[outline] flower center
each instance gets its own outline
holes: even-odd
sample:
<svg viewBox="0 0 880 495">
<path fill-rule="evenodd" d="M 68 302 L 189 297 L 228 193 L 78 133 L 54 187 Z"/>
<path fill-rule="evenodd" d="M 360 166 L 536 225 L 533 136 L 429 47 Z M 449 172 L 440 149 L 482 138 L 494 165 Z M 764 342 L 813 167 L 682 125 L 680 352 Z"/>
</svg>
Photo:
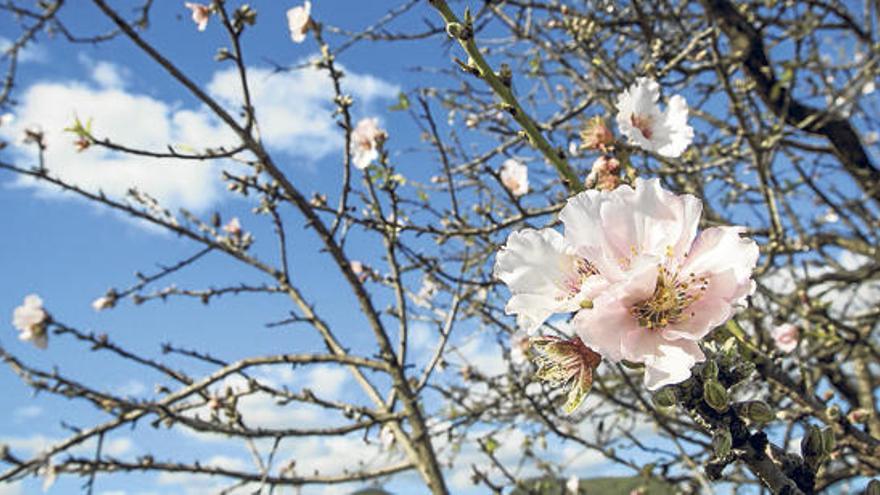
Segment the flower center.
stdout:
<svg viewBox="0 0 880 495">
<path fill-rule="evenodd" d="M 584 282 L 589 277 L 598 274 L 596 267 L 587 260 L 583 258 L 577 258 L 575 262 L 575 269 L 570 275 L 563 280 L 562 286 L 563 294 L 559 295 L 559 299 L 569 299 L 577 296 L 580 292 Z"/>
<path fill-rule="evenodd" d="M 653 134 L 651 126 L 652 120 L 650 116 L 639 115 L 635 113 L 631 115 L 631 124 L 641 132 L 643 136 L 647 139 L 651 139 Z"/>
<path fill-rule="evenodd" d="M 685 277 L 681 277 L 664 266 L 660 266 L 657 281 L 654 292 L 650 298 L 634 305 L 629 311 L 637 321 L 639 325 L 650 330 L 660 330 L 671 324 L 677 323 L 695 315 L 688 311 L 689 306 L 700 299 L 708 287 L 709 281 L 707 277 L 698 277 L 692 273 Z"/>
</svg>

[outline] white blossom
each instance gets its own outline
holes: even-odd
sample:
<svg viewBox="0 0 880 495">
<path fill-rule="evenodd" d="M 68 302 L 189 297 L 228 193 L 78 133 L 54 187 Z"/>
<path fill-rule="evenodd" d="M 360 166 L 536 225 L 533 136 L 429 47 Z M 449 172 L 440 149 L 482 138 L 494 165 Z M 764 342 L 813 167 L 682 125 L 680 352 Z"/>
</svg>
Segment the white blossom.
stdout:
<svg viewBox="0 0 880 495">
<path fill-rule="evenodd" d="M 292 41 L 296 43 L 302 43 L 305 39 L 312 21 L 310 16 L 311 12 L 311 2 L 307 0 L 302 6 L 297 6 L 292 8 L 287 11 L 287 19 Z"/>
<path fill-rule="evenodd" d="M 42 299 L 36 295 L 32 294 L 25 297 L 23 304 L 16 308 L 13 313 L 12 325 L 19 330 L 19 338 L 23 341 L 30 341 L 36 346 L 41 349 L 47 348 L 48 338 L 46 328 L 49 318 L 48 313 L 44 310 Z"/>
<path fill-rule="evenodd" d="M 515 196 L 521 196 L 527 193 L 529 189 L 528 172 L 528 167 L 524 164 L 514 159 L 508 159 L 502 165 L 500 172 L 500 177 L 503 185 Z"/>
<path fill-rule="evenodd" d="M 665 112 L 661 112 L 658 102 L 661 91 L 657 82 L 648 78 L 638 78 L 635 84 L 619 95 L 617 101 L 617 122 L 620 132 L 628 138 L 629 143 L 667 157 L 679 157 L 694 139 L 694 129 L 687 124 L 688 108 L 685 98 L 679 95 L 671 96 Z"/>
</svg>

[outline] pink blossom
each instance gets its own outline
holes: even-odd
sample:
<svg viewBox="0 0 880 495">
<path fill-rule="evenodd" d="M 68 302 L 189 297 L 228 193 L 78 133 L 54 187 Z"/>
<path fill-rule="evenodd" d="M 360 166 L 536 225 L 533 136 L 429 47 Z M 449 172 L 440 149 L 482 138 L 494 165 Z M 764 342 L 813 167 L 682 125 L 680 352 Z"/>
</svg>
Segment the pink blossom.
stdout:
<svg viewBox="0 0 880 495">
<path fill-rule="evenodd" d="M 19 338 L 23 341 L 31 341 L 36 346 L 41 349 L 46 349 L 48 341 L 48 336 L 46 331 L 46 327 L 49 320 L 49 316 L 43 307 L 43 301 L 39 296 L 32 294 L 25 297 L 23 304 L 16 308 L 13 313 L 12 325 L 20 331 Z"/>
<path fill-rule="evenodd" d="M 380 147 L 387 138 L 387 134 L 385 130 L 381 129 L 376 118 L 364 118 L 359 121 L 351 134 L 352 145 L 353 149 L 353 163 L 359 169 L 364 169 L 380 157 Z"/>
<path fill-rule="evenodd" d="M 212 11 L 211 6 L 199 3 L 186 2 L 184 6 L 192 11 L 192 19 L 196 24 L 199 31 L 204 31 L 208 23 Z"/>
<path fill-rule="evenodd" d="M 233 217 L 227 224 L 222 227 L 222 230 L 228 234 L 233 237 L 237 237 L 241 236 L 242 232 L 242 228 L 239 220 L 237 217 Z"/>
<path fill-rule="evenodd" d="M 305 39 L 307 33 L 312 23 L 310 15 L 311 11 L 311 2 L 305 1 L 303 5 L 291 8 L 287 12 L 288 25 L 292 41 L 296 43 L 302 43 Z"/>
<path fill-rule="evenodd" d="M 594 187 L 601 190 L 611 190 L 616 188 L 621 183 L 618 173 L 620 165 L 618 159 L 602 155 L 592 165 L 591 171 L 585 180 L 585 184 L 588 189 Z"/>
<path fill-rule="evenodd" d="M 511 159 L 507 159 L 502 165 L 500 172 L 500 177 L 503 185 L 515 196 L 521 196 L 527 193 L 529 189 L 528 174 L 528 167 L 517 160 Z"/>
<path fill-rule="evenodd" d="M 785 353 L 790 353 L 797 347 L 799 339 L 799 329 L 796 325 L 789 323 L 785 323 L 774 328 L 771 333 L 775 346 L 781 351 Z"/>
<path fill-rule="evenodd" d="M 652 390 L 688 379 L 694 364 L 705 359 L 697 342 L 732 316 L 735 310 L 755 288 L 750 276 L 759 256 L 758 247 L 752 240 L 741 237 L 742 227 L 712 227 L 696 236 L 703 203 L 692 195 L 676 195 L 662 187 L 659 180 L 635 180 L 635 188 L 625 185 L 610 191 L 587 190 L 570 199 L 559 215 L 564 227 L 564 236 L 551 229 L 514 231 L 496 259 L 495 274 L 513 292 L 505 311 L 516 315 L 521 328 L 534 332 L 551 314 L 576 312 L 573 322 L 575 331 L 585 344 L 613 362 L 624 360 L 645 364 L 645 385 Z"/>
<path fill-rule="evenodd" d="M 524 229 L 510 234 L 506 244 L 496 257 L 494 275 L 508 286 L 512 294 L 505 308 L 507 314 L 516 315 L 519 328 L 528 333 L 534 333 L 552 314 L 572 312 L 581 308 L 582 304 L 598 294 L 607 285 L 602 277 L 595 277 L 595 268 L 566 243 L 564 237 L 553 229 Z"/>
<path fill-rule="evenodd" d="M 755 288 L 750 277 L 759 255 L 756 243 L 740 236 L 742 227 L 715 227 L 707 229 L 697 237 L 697 230 L 702 208 L 701 200 L 689 195 L 676 195 L 662 188 L 658 179 L 646 180 L 637 179 L 635 189 L 624 185 L 612 191 L 588 191 L 570 199 L 560 214 L 565 230 L 566 240 L 595 266 L 598 273 L 610 282 L 610 287 L 592 301 L 593 308 L 579 312 L 574 320 L 576 330 L 586 343 L 612 361 L 626 360 L 646 365 L 645 384 L 651 390 L 686 380 L 694 363 L 705 360 L 697 342 L 732 316 L 734 311 Z"/>
<path fill-rule="evenodd" d="M 616 105 L 618 110 L 617 122 L 620 132 L 628 138 L 629 143 L 667 157 L 679 157 L 693 140 L 694 134 L 693 128 L 687 124 L 688 108 L 686 100 L 681 95 L 675 95 L 670 98 L 665 112 L 661 112 L 658 104 L 660 88 L 657 82 L 648 78 L 638 78 L 635 84 L 619 95 Z"/>
</svg>

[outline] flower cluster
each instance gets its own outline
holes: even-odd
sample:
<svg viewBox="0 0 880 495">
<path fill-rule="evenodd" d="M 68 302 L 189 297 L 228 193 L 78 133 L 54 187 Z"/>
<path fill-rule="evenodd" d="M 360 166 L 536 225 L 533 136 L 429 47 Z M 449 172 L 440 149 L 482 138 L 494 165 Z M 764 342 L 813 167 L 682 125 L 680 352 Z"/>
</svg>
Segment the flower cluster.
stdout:
<svg viewBox="0 0 880 495">
<path fill-rule="evenodd" d="M 634 187 L 624 185 L 610 191 L 589 190 L 570 198 L 560 214 L 564 235 L 552 229 L 514 231 L 496 258 L 495 275 L 508 286 L 512 294 L 505 311 L 516 316 L 521 328 L 533 334 L 553 313 L 576 313 L 572 321 L 575 333 L 584 343 L 612 362 L 625 361 L 645 364 L 644 384 L 652 390 L 687 379 L 694 364 L 705 359 L 697 342 L 732 316 L 734 310 L 755 288 L 751 276 L 760 252 L 752 240 L 741 237 L 742 227 L 712 227 L 697 235 L 703 203 L 692 195 L 677 195 L 663 188 L 659 179 L 636 179 Z"/>
</svg>

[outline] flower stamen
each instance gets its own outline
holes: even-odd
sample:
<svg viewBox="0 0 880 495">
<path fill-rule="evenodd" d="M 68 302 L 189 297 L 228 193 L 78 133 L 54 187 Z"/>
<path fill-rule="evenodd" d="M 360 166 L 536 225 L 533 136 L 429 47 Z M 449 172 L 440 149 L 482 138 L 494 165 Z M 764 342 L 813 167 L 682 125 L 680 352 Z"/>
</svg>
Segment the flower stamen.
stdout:
<svg viewBox="0 0 880 495">
<path fill-rule="evenodd" d="M 679 274 L 671 271 L 664 266 L 659 266 L 657 282 L 654 291 L 650 298 L 634 305 L 630 310 L 631 314 L 637 321 L 639 325 L 650 330 L 660 330 L 671 324 L 675 324 L 693 316 L 694 312 L 687 312 L 689 306 L 699 300 L 708 287 L 709 281 L 708 277 L 697 277 L 693 272 L 680 279 Z"/>
</svg>

